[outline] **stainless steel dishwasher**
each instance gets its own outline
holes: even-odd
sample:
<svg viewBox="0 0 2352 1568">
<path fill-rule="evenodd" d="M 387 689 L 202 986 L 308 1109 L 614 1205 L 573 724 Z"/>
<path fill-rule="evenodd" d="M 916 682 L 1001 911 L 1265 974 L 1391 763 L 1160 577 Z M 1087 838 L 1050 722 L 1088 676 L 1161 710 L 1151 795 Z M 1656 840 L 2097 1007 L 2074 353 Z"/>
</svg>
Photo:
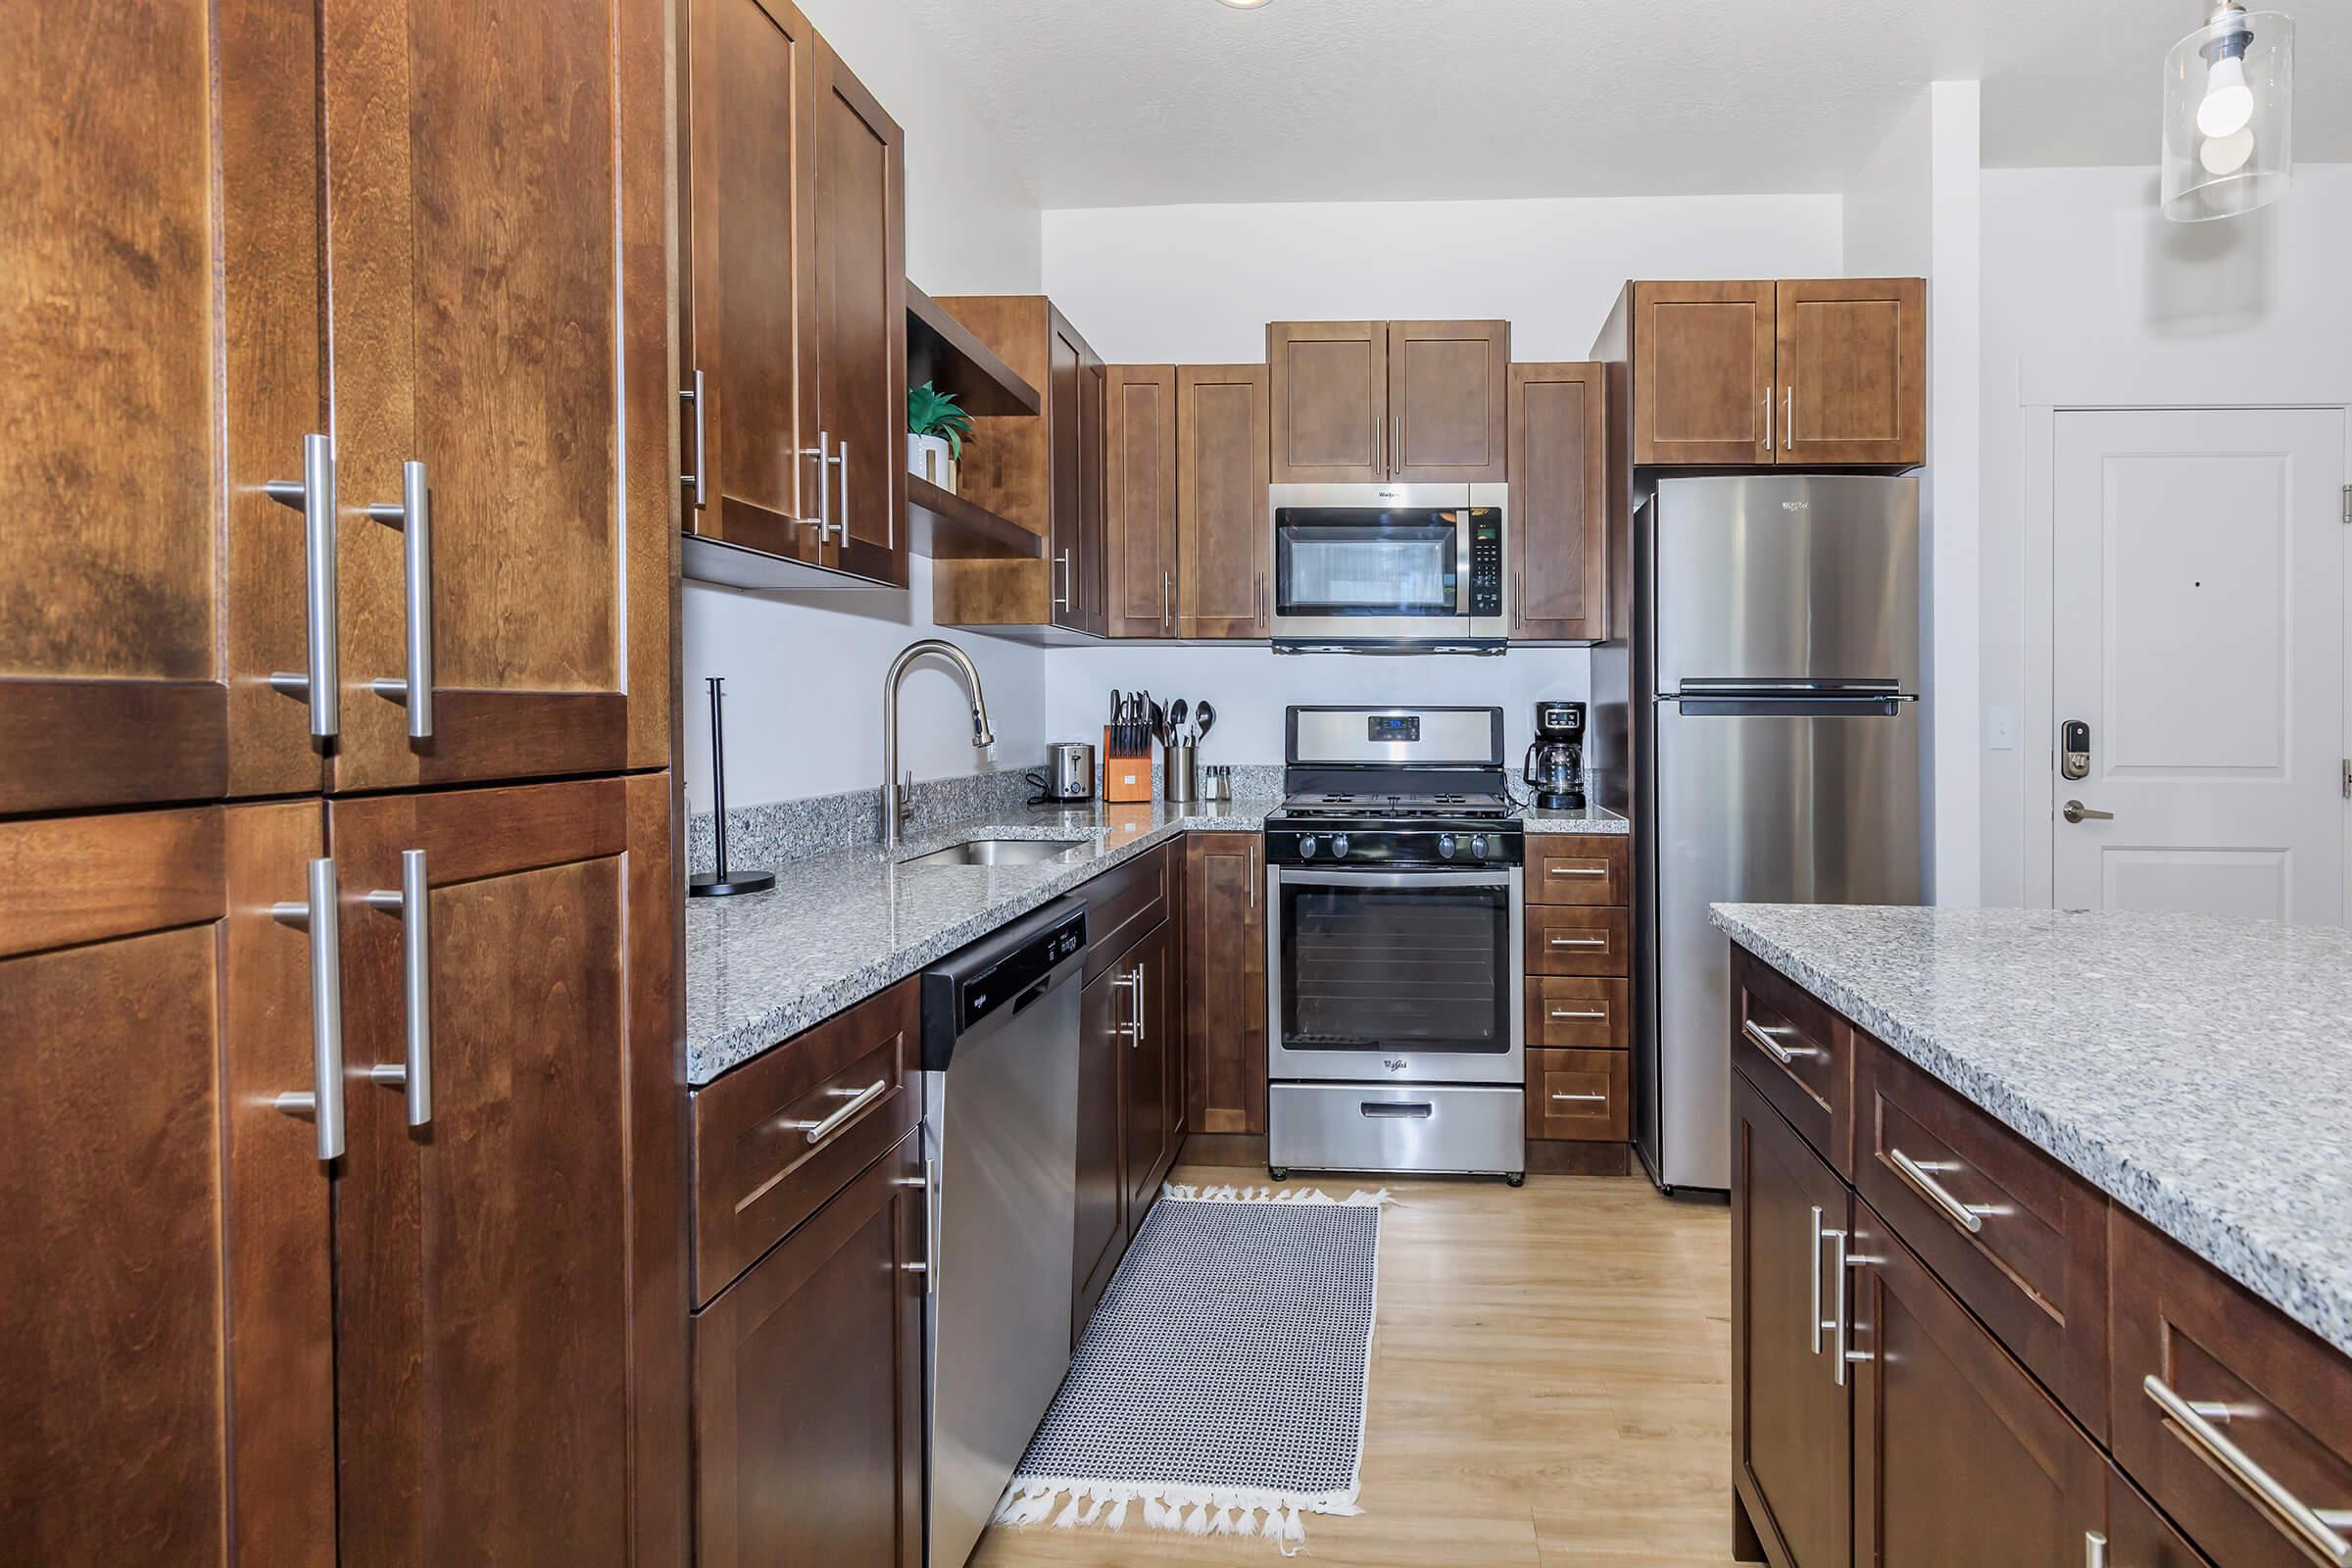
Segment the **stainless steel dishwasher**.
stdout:
<svg viewBox="0 0 2352 1568">
<path fill-rule="evenodd" d="M 933 1248 L 926 1321 L 926 1561 L 930 1568 L 962 1568 L 1069 1366 L 1074 1238 L 1080 986 L 1087 949 L 1085 906 L 1063 897 L 925 970 L 921 984 L 925 1113 Z"/>
</svg>

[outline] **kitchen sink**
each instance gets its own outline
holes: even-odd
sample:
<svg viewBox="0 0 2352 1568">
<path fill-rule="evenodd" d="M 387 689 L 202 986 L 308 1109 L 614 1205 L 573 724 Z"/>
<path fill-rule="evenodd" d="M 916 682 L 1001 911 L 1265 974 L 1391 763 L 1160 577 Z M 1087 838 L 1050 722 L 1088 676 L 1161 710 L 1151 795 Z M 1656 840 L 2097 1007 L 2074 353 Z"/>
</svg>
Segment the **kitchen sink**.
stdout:
<svg viewBox="0 0 2352 1568">
<path fill-rule="evenodd" d="M 911 858 L 900 863 L 912 866 L 937 865 L 1027 865 L 1054 859 L 1085 846 L 1086 840 L 976 839 Z"/>
</svg>

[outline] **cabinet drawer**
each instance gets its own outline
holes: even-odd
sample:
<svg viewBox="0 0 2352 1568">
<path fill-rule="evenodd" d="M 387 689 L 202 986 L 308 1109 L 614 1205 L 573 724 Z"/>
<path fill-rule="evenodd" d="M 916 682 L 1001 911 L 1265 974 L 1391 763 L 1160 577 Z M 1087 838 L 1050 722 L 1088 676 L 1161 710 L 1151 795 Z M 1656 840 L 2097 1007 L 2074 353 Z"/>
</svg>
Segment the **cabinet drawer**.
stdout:
<svg viewBox="0 0 2352 1568">
<path fill-rule="evenodd" d="M 805 1032 L 693 1095 L 695 1302 L 706 1302 L 913 1128 L 921 1116 L 918 978 L 910 977 L 876 997 Z"/>
<path fill-rule="evenodd" d="M 2107 1431 L 2107 1202 L 2103 1194 L 1890 1050 L 1864 1039 L 1857 1066 L 1856 1189 L 1946 1285 L 2094 1436 Z"/>
<path fill-rule="evenodd" d="M 1593 977 L 1536 976 L 1527 981 L 1526 1044 L 1531 1047 L 1623 1050 L 1629 1048 L 1628 981 Z"/>
<path fill-rule="evenodd" d="M 2107 1474 L 2107 1562 L 2115 1568 L 2211 1568 L 2206 1558 L 2184 1540 L 2123 1474 L 2110 1465 Z"/>
<path fill-rule="evenodd" d="M 1170 908 L 1170 846 L 1161 845 L 1081 885 L 1076 891 L 1087 906 L 1089 953 L 1083 976 L 1088 982 L 1108 971 L 1136 942 L 1148 934 L 1167 916 Z"/>
<path fill-rule="evenodd" d="M 1526 966 L 1529 974 L 1625 976 L 1630 972 L 1630 919 L 1625 909 L 1595 908 L 1528 905 L 1526 911 Z"/>
<path fill-rule="evenodd" d="M 1628 839 L 1621 835 L 1587 835 L 1552 837 L 1533 834 L 1527 840 L 1529 847 L 1525 899 L 1532 904 L 1600 906 L 1622 906 L 1630 904 Z"/>
<path fill-rule="evenodd" d="M 2311 1562 L 2343 1562 L 2352 1510 L 2352 1361 L 2119 1206 L 2111 1220 L 2114 1340 L 2110 1392 L 2115 1458 L 2209 1558 L 2230 1568 L 2306 1568 Z"/>
<path fill-rule="evenodd" d="M 1629 1053 L 1624 1051 L 1537 1049 L 1527 1052 L 1527 1136 L 1532 1139 L 1623 1142 L 1629 1137 Z"/>
<path fill-rule="evenodd" d="M 1732 1061 L 1831 1164 L 1850 1180 L 1853 1172 L 1852 1108 L 1854 1031 L 1819 1001 L 1749 953 L 1734 948 L 1734 1003 Z"/>
</svg>

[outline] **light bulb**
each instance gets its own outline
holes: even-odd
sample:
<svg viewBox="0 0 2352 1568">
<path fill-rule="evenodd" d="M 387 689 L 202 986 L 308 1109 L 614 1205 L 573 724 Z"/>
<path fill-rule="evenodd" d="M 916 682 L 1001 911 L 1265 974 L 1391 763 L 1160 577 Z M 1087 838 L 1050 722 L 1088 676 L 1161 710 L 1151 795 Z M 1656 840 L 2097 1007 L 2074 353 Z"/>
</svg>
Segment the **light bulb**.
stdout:
<svg viewBox="0 0 2352 1568">
<path fill-rule="evenodd" d="M 2230 135 L 2206 138 L 2199 146 L 2199 161 L 2207 172 L 2216 176 L 2228 176 L 2243 169 L 2250 160 L 2255 147 L 2255 133 L 2249 125 Z"/>
<path fill-rule="evenodd" d="M 2208 76 L 2207 91 L 2197 111 L 2196 121 L 2199 130 L 2208 138 L 2228 138 L 2248 127 L 2253 115 L 2255 97 L 2246 83 L 2242 59 L 2230 54 L 2215 62 Z"/>
</svg>

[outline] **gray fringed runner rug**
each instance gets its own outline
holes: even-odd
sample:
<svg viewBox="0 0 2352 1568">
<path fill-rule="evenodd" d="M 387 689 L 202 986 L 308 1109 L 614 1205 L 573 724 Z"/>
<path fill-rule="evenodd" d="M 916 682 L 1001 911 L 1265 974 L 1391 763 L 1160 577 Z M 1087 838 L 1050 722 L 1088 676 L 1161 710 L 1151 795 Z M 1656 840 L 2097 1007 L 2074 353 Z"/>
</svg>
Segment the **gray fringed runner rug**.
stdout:
<svg viewBox="0 0 2352 1568">
<path fill-rule="evenodd" d="M 1385 1190 L 1337 1200 L 1317 1191 L 1168 1186 L 1138 1235 L 1095 1313 L 1069 1372 L 994 1517 L 999 1525 L 1123 1528 L 1130 1523 L 1198 1535 L 1262 1536 L 1291 1551 L 1304 1539 L 1303 1514 L 1356 1514 L 1383 1204 L 1394 1201 Z"/>
</svg>

